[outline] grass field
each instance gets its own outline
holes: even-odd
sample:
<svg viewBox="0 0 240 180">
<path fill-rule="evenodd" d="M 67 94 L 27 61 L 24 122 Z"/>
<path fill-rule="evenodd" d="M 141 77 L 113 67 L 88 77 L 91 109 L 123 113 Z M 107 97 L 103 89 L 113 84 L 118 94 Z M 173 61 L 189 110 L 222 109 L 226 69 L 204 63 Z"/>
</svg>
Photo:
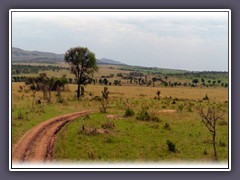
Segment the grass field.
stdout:
<svg viewBox="0 0 240 180">
<path fill-rule="evenodd" d="M 211 140 L 207 131 L 198 120 L 198 116 L 193 120 L 194 115 L 190 113 L 175 113 L 167 114 L 165 113 L 159 114 L 160 118 L 160 122 L 140 122 L 134 118 L 119 118 L 112 120 L 110 120 L 103 114 L 98 113 L 90 116 L 90 118 L 85 122 L 86 126 L 94 126 L 101 129 L 101 125 L 108 121 L 112 121 L 116 127 L 110 129 L 108 134 L 87 135 L 81 132 L 81 127 L 84 119 L 78 119 L 64 128 L 58 136 L 59 140 L 55 146 L 54 157 L 57 160 L 73 160 L 86 161 L 90 160 L 95 161 L 167 161 L 175 160 L 190 161 L 212 161 L 212 147 L 210 143 Z M 222 126 L 218 128 L 219 135 L 218 144 L 220 143 L 225 144 L 218 147 L 219 155 L 219 160 L 224 161 L 228 158 L 227 137 L 227 127 Z M 176 145 L 176 152 L 170 152 L 166 143 L 168 139 Z M 169 124 L 169 129 L 164 125 L 167 123 Z"/>
<path fill-rule="evenodd" d="M 201 121 L 198 111 L 199 106 L 206 108 L 209 104 L 214 105 L 221 111 L 226 111 L 223 117 L 219 122 L 217 126 L 217 147 L 218 157 L 220 161 L 226 161 L 228 158 L 228 89 L 219 87 L 217 88 L 202 88 L 178 87 L 174 88 L 129 86 L 108 86 L 110 92 L 107 113 L 98 113 L 90 115 L 88 118 L 79 118 L 62 129 L 58 135 L 54 149 L 53 158 L 57 160 L 69 161 L 73 160 L 86 161 L 172 161 L 213 161 L 213 153 L 211 141 L 211 135 L 204 125 Z M 25 132 L 41 122 L 59 115 L 82 110 L 87 110 L 95 109 L 99 111 L 101 104 L 98 100 L 91 100 L 96 96 L 101 97 L 101 92 L 104 86 L 98 85 L 87 85 L 85 89 L 85 96 L 79 101 L 76 100 L 76 85 L 70 84 L 67 91 L 62 92 L 63 101 L 58 103 L 55 94 L 57 92 L 52 92 L 52 103 L 49 104 L 45 103 L 43 108 L 38 105 L 34 105 L 34 109 L 31 110 L 32 102 L 31 91 L 19 92 L 19 85 L 24 83 L 12 83 L 12 144 L 15 144 Z M 107 133 L 85 134 L 81 129 L 84 121 L 85 128 L 91 128 L 102 129 L 102 125 L 106 123 L 113 123 L 114 127 L 105 129 Z M 158 121 L 143 121 L 136 119 L 142 109 L 147 110 L 150 116 L 157 117 Z M 123 116 L 128 106 L 134 111 L 134 115 L 129 117 Z M 175 145 L 175 152 L 168 151 L 167 139 Z M 161 96 L 160 100 L 154 99 L 157 90 L 161 90 Z M 42 93 L 37 92 L 36 99 L 42 99 Z M 207 93 L 209 100 L 202 100 Z"/>
</svg>

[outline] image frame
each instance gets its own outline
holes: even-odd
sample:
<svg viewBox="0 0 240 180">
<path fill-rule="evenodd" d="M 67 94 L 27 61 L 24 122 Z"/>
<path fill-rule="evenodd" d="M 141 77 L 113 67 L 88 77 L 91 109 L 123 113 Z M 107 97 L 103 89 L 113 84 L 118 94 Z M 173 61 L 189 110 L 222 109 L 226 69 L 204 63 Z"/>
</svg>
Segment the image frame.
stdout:
<svg viewBox="0 0 240 180">
<path fill-rule="evenodd" d="M 78 165 L 70 167 L 64 167 L 57 165 L 58 166 L 50 165 L 49 167 L 44 166 L 42 167 L 37 164 L 35 168 L 33 165 L 22 167 L 13 167 L 11 153 L 12 155 L 12 138 L 11 140 L 12 134 L 11 124 L 12 112 L 11 113 L 12 105 L 12 93 L 9 93 L 9 153 L 9 170 L 12 171 L 72 171 L 231 171 L 231 10 L 229 9 L 182 9 L 178 10 L 174 9 L 10 9 L 9 12 L 9 89 L 12 90 L 12 84 L 11 80 L 12 74 L 11 75 L 12 61 L 11 57 L 12 55 L 12 12 L 26 11 L 29 12 L 34 11 L 34 12 L 38 11 L 45 12 L 54 12 L 85 11 L 92 12 L 90 11 L 105 12 L 114 12 L 118 11 L 125 12 L 129 11 L 133 12 L 137 12 L 139 11 L 144 13 L 149 11 L 151 12 L 155 11 L 157 12 L 161 11 L 180 12 L 188 12 L 195 11 L 206 12 L 204 11 L 210 12 L 227 11 L 228 13 L 228 73 L 229 82 L 228 93 L 228 99 L 229 103 L 228 110 L 228 116 L 229 122 L 228 131 L 228 143 L 229 141 L 228 148 L 228 167 L 223 167 L 225 168 L 219 167 L 215 167 L 205 168 L 205 164 L 199 168 L 199 165 L 193 168 L 194 164 L 186 165 L 183 167 L 175 167 L 171 165 L 164 168 L 147 168 L 145 167 L 135 168 L 131 166 L 127 168 L 110 168 L 108 167 L 104 168 L 100 168 L 101 164 L 97 164 L 95 168 L 89 168 L 96 165 L 90 165 L 86 168 L 77 168 Z M 123 166 L 127 166 L 125 163 Z"/>
</svg>

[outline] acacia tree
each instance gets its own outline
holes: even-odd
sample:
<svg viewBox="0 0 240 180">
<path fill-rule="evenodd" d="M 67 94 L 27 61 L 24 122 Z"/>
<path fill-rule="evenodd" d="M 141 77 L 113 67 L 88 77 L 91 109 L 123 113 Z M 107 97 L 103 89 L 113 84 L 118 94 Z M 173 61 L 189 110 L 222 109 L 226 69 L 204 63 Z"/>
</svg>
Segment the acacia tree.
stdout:
<svg viewBox="0 0 240 180">
<path fill-rule="evenodd" d="M 212 141 L 214 153 L 215 160 L 217 160 L 217 156 L 216 143 L 216 127 L 217 123 L 216 125 L 218 119 L 222 117 L 224 114 L 225 113 L 220 113 L 215 111 L 217 110 L 212 107 L 208 107 L 208 109 L 206 113 L 203 110 L 203 108 L 200 108 L 199 113 L 199 114 L 201 118 L 203 123 L 207 128 L 212 135 Z"/>
<path fill-rule="evenodd" d="M 89 79 L 91 74 L 92 76 L 95 70 L 96 72 L 98 68 L 96 62 L 95 54 L 86 48 L 84 47 L 73 47 L 75 48 L 71 48 L 65 53 L 64 58 L 65 62 L 69 64 L 70 66 L 71 72 L 76 76 L 78 88 L 77 89 L 77 97 L 79 101 L 81 94 L 81 88 L 80 90 L 81 85 L 85 84 L 88 78 Z"/>
<path fill-rule="evenodd" d="M 57 95 L 58 101 L 59 102 L 63 101 L 62 100 L 61 92 L 63 88 L 64 91 L 65 86 L 68 82 L 67 77 L 66 79 L 66 75 L 62 75 L 64 76 L 60 78 L 52 78 L 51 77 L 50 82 L 53 82 L 53 86 L 51 86 L 51 90 L 56 90 L 57 92 L 56 97 Z"/>
<path fill-rule="evenodd" d="M 198 79 L 194 79 L 193 78 L 192 82 L 192 84 L 193 82 L 195 87 L 199 81 Z"/>
</svg>

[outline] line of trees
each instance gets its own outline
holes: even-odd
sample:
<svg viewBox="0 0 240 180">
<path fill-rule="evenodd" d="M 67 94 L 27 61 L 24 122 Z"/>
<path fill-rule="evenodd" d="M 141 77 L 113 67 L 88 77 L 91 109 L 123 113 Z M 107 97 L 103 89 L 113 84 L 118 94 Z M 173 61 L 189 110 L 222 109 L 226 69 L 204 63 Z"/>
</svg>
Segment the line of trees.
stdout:
<svg viewBox="0 0 240 180">
<path fill-rule="evenodd" d="M 58 71 L 62 70 L 66 70 L 69 68 L 64 67 L 49 65 L 40 65 L 36 66 L 28 65 L 23 65 L 15 64 L 13 65 L 12 66 L 12 75 L 27 74 L 37 74 L 41 71 L 49 71 L 49 70 L 58 72 Z"/>
<path fill-rule="evenodd" d="M 53 91 L 57 91 L 57 97 L 61 98 L 61 91 L 63 91 L 68 81 L 67 80 L 66 76 L 60 77 L 62 78 L 57 78 L 53 77 L 49 78 L 46 73 L 42 73 L 38 75 L 40 76 L 34 77 L 27 77 L 25 83 L 25 85 L 29 87 L 29 88 L 32 92 L 32 98 L 33 96 L 32 104 L 32 108 L 34 107 L 36 94 L 38 91 L 43 93 L 43 99 L 46 100 L 47 103 L 51 103 L 52 99 L 51 101 L 52 96 L 51 93 Z M 23 89 L 21 85 L 20 87 L 19 87 L 21 91 Z"/>
</svg>

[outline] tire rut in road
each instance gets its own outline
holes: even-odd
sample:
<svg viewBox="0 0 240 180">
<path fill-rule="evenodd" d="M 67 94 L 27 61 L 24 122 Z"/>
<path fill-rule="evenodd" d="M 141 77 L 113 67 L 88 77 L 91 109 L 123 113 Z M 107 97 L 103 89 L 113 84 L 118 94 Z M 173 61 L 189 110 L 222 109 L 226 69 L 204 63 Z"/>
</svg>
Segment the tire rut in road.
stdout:
<svg viewBox="0 0 240 180">
<path fill-rule="evenodd" d="M 12 159 L 15 163 L 15 161 L 28 162 L 39 162 L 50 161 L 52 157 L 52 155 L 57 133 L 61 130 L 61 128 L 69 122 L 79 117 L 84 116 L 94 111 L 80 111 L 82 112 L 73 113 L 60 116 L 53 118 L 41 123 L 33 128 L 23 135 L 23 136 L 13 148 L 12 151 Z"/>
</svg>

